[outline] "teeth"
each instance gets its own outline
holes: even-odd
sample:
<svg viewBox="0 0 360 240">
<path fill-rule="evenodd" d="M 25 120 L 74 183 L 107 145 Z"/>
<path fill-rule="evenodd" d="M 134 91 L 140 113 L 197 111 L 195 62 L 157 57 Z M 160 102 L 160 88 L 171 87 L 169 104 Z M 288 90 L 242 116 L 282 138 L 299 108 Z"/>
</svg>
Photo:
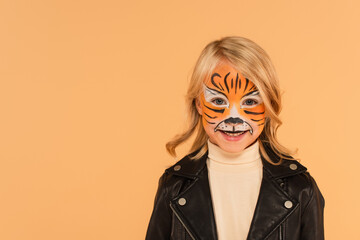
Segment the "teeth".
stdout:
<svg viewBox="0 0 360 240">
<path fill-rule="evenodd" d="M 241 135 L 245 133 L 245 131 L 238 133 L 232 133 L 224 132 L 226 135 L 231 136 L 237 136 Z"/>
</svg>

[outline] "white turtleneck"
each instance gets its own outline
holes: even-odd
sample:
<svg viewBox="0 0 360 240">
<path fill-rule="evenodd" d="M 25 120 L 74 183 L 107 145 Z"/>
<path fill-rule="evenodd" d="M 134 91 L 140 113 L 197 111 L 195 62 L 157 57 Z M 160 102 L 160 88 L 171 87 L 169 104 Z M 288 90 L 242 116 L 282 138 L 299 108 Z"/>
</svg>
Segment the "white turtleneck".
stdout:
<svg viewBox="0 0 360 240">
<path fill-rule="evenodd" d="M 239 153 L 230 153 L 223 150 L 219 147 L 208 140 L 208 155 L 207 164 L 210 187 L 218 236 L 218 240 L 245 240 L 247 236 L 257 201 L 259 193 L 262 177 L 262 163 L 259 151 L 259 144 L 257 141 L 251 146 Z"/>
</svg>

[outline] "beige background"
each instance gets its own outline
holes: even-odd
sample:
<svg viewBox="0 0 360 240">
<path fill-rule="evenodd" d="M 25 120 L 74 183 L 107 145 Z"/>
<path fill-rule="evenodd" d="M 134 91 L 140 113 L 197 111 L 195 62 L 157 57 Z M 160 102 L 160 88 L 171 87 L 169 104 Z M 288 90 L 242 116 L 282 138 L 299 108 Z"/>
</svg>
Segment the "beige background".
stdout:
<svg viewBox="0 0 360 240">
<path fill-rule="evenodd" d="M 284 92 L 283 125 L 280 130 L 280 138 L 286 146 L 299 149 L 299 156 L 315 178 L 326 200 L 325 217 L 326 238 L 330 240 L 341 239 L 360 239 L 358 228 L 360 168 L 358 152 L 360 87 L 359 80 L 360 4 L 356 1 L 294 1 L 284 0 L 262 1 L 108 1 L 78 1 L 0 0 L 0 235 L 0 239 L 13 240 L 40 239 L 144 239 L 152 207 L 158 179 L 165 168 L 175 162 L 165 151 L 165 142 L 182 129 L 184 121 L 184 97 L 191 70 L 200 52 L 208 42 L 229 35 L 245 36 L 260 44 L 271 56 L 278 72 Z M 179 149 L 179 158 L 185 154 L 188 144 Z"/>
</svg>

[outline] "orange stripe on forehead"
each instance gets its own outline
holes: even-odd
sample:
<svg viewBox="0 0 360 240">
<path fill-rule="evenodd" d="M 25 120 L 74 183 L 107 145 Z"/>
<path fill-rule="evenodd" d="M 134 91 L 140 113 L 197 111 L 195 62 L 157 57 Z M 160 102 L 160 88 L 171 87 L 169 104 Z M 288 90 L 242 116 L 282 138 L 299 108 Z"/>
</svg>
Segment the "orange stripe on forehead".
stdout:
<svg viewBox="0 0 360 240">
<path fill-rule="evenodd" d="M 250 92 L 256 91 L 257 89 L 255 85 L 248 79 L 241 75 L 241 73 L 237 72 L 232 72 L 228 71 L 230 72 L 223 72 L 225 73 L 218 72 L 214 72 L 211 76 L 210 81 L 207 85 L 207 87 L 212 88 L 216 88 L 218 92 L 225 93 L 223 94 L 230 95 L 234 95 L 232 94 L 238 95 L 238 91 L 242 90 L 241 95 L 245 95 Z"/>
</svg>

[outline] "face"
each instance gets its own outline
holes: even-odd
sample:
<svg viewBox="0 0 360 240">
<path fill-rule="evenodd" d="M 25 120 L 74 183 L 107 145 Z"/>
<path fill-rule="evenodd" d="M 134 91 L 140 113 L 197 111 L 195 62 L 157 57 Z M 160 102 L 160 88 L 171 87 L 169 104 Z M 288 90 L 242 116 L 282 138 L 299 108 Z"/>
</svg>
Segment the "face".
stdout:
<svg viewBox="0 0 360 240">
<path fill-rule="evenodd" d="M 228 64 L 222 64 L 217 66 L 211 74 L 206 84 L 203 84 L 203 91 L 200 97 L 197 101 L 197 110 L 202 116 L 202 122 L 204 129 L 209 137 L 210 141 L 218 146 L 225 151 L 234 153 L 242 151 L 256 141 L 264 128 L 265 120 L 265 109 L 264 104 L 255 85 L 249 80 L 241 75 L 242 74 Z"/>
</svg>

